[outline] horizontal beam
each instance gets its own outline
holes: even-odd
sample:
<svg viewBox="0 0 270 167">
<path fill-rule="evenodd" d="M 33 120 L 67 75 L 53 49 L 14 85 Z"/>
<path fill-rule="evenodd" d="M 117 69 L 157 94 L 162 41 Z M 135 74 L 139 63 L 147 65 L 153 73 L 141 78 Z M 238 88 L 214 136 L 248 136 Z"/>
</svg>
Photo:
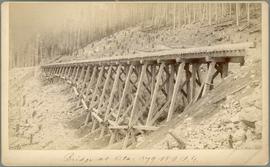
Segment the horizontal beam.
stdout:
<svg viewBox="0 0 270 167">
<path fill-rule="evenodd" d="M 137 62 L 141 63 L 149 61 L 154 61 L 159 62 L 173 60 L 179 60 L 181 61 L 194 59 L 193 60 L 199 59 L 203 59 L 203 60 L 211 55 L 211 57 L 229 57 L 240 56 L 245 57 L 245 49 L 254 47 L 256 43 L 248 42 L 250 43 L 227 44 L 211 46 L 193 48 L 183 49 L 174 49 L 163 51 L 147 53 L 113 57 L 107 57 L 96 59 L 68 62 L 56 63 L 44 65 L 40 67 L 45 68 L 64 66 L 73 66 L 96 65 L 113 64 L 117 65 L 123 63 L 128 64 L 132 62 Z"/>
</svg>

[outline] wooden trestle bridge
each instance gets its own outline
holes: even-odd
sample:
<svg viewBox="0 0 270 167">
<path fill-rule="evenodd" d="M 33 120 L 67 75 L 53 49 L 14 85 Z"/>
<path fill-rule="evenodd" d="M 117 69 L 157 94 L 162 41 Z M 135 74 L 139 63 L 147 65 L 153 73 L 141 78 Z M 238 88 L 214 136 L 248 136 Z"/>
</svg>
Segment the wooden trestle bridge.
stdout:
<svg viewBox="0 0 270 167">
<path fill-rule="evenodd" d="M 177 110 L 193 103 L 208 93 L 214 86 L 214 79 L 220 74 L 221 78 L 228 76 L 228 63 L 239 63 L 243 66 L 247 48 L 254 47 L 254 43 L 240 43 L 236 44 L 221 45 L 183 49 L 175 49 L 144 54 L 136 54 L 129 56 L 114 57 L 95 59 L 83 61 L 56 63 L 41 66 L 42 71 L 47 77 L 54 78 L 60 78 L 70 84 L 75 93 L 79 106 L 83 108 L 86 115 L 83 125 L 91 128 L 91 133 L 99 134 L 99 139 L 106 135 L 110 137 L 109 144 L 122 141 L 124 150 L 129 144 L 135 140 L 135 136 L 139 134 L 158 129 L 161 123 L 171 120 Z M 202 67 L 204 66 L 205 75 L 203 76 Z"/>
</svg>

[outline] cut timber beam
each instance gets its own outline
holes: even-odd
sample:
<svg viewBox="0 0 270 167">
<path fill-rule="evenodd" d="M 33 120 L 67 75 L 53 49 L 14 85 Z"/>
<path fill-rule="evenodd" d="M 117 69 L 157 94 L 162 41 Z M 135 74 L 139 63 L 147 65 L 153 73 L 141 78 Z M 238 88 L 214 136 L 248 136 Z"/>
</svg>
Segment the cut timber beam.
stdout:
<svg viewBox="0 0 270 167">
<path fill-rule="evenodd" d="M 181 84 L 182 76 L 180 75 L 183 75 L 183 71 L 185 63 L 181 63 L 178 68 L 178 70 L 176 80 L 174 87 L 174 89 L 172 97 L 171 102 L 168 113 L 167 120 L 168 121 L 170 121 L 172 117 L 175 107 L 176 100 L 179 88 L 179 87 Z"/>
<path fill-rule="evenodd" d="M 150 124 L 150 122 L 152 118 L 152 114 L 153 114 L 157 96 L 158 94 L 157 95 L 160 86 L 161 80 L 161 76 L 163 72 L 165 65 L 163 62 L 160 66 L 156 81 L 155 87 L 154 88 L 154 92 L 153 92 L 151 101 L 150 108 L 149 110 L 147 119 L 146 124 L 148 127 Z"/>
</svg>

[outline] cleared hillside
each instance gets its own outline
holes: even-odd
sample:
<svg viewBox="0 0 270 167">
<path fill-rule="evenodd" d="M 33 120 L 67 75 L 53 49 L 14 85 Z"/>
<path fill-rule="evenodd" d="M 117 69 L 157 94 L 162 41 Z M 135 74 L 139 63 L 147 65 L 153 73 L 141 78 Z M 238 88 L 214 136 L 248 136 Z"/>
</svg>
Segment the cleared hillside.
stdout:
<svg viewBox="0 0 270 167">
<path fill-rule="evenodd" d="M 115 56 L 130 55 L 143 52 L 144 53 L 163 50 L 168 50 L 172 48 L 188 48 L 192 47 L 245 42 L 256 42 L 256 48 L 250 49 L 247 54 L 244 66 L 232 64 L 229 68 L 229 76 L 222 80 L 210 94 L 203 98 L 193 105 L 189 106 L 181 113 L 177 113 L 178 116 L 168 123 L 162 122 L 162 127 L 154 132 L 136 136 L 136 142 L 128 148 L 131 149 L 201 149 L 205 148 L 210 149 L 235 148 L 237 149 L 246 148 L 260 148 L 262 136 L 261 79 L 261 25 L 258 19 L 259 15 L 255 11 L 252 15 L 248 26 L 245 18 L 241 18 L 238 27 L 233 18 L 229 19 L 227 18 L 211 25 L 199 22 L 195 22 L 187 25 L 175 28 L 171 26 L 161 26 L 157 27 L 150 24 L 145 25 L 140 25 L 117 32 L 100 40 L 94 42 L 79 50 L 72 56 L 64 56 L 51 60 L 51 62 L 63 62 L 81 60 L 111 56 Z M 97 134 L 88 135 L 90 131 L 89 127 L 80 128 L 85 116 L 81 114 L 81 110 L 74 107 L 77 103 L 73 93 L 69 86 L 60 81 L 53 83 L 33 77 L 24 82 L 19 82 L 19 77 L 21 74 L 15 71 L 21 69 L 13 69 L 10 73 L 11 78 L 10 83 L 19 83 L 18 87 L 23 90 L 19 97 L 22 103 L 17 107 L 11 103 L 10 114 L 14 118 L 10 117 L 10 148 L 19 149 L 95 149 L 103 148 L 116 149 L 121 148 L 121 143 L 117 143 L 109 147 L 107 145 L 109 138 L 105 137 L 101 140 L 97 140 Z"/>
</svg>

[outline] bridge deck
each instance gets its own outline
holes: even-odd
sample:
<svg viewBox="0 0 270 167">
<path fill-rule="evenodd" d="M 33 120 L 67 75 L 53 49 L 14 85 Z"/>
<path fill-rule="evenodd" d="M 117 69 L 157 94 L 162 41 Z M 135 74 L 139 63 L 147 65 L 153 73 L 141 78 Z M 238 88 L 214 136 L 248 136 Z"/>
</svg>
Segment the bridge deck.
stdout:
<svg viewBox="0 0 270 167">
<path fill-rule="evenodd" d="M 254 47 L 256 45 L 253 43 L 241 43 L 237 44 L 233 44 L 219 45 L 203 47 L 192 48 L 182 49 L 175 49 L 163 51 L 154 52 L 150 53 L 143 53 L 123 56 L 111 57 L 107 57 L 95 59 L 66 62 L 56 63 L 44 65 L 41 67 L 64 66 L 76 65 L 107 64 L 116 64 L 137 62 L 144 61 L 166 61 L 171 60 L 180 62 L 183 61 L 200 61 L 201 63 L 209 61 L 209 58 L 229 58 L 225 61 L 232 62 L 241 63 L 242 59 L 240 58 L 245 56 L 245 49 Z"/>
</svg>

